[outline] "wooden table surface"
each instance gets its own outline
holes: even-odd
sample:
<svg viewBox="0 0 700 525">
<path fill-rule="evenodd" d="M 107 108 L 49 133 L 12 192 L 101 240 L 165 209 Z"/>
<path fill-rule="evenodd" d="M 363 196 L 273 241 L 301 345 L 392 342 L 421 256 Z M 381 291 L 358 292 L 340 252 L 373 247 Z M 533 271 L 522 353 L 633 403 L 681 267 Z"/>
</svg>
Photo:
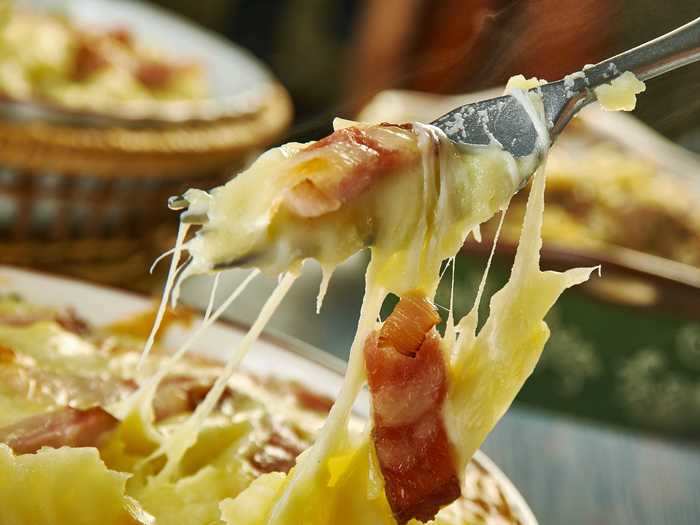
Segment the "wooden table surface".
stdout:
<svg viewBox="0 0 700 525">
<path fill-rule="evenodd" d="M 700 525 L 700 448 L 660 439 L 612 430 L 539 412 L 513 407 L 491 434 L 482 448 L 512 480 L 524 496 L 542 525 Z"/>
</svg>

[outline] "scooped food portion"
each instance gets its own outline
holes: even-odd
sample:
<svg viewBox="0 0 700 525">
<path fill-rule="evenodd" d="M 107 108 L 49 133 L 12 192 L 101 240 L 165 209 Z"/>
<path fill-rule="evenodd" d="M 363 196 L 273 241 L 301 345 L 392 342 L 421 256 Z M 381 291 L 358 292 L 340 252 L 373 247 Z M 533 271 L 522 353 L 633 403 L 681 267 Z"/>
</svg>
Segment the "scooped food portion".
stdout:
<svg viewBox="0 0 700 525">
<path fill-rule="evenodd" d="M 438 321 L 433 299 L 439 280 L 470 232 L 479 235 L 479 226 L 493 215 L 505 211 L 513 195 L 525 183 L 533 165 L 546 156 L 549 145 L 541 100 L 537 92 L 523 92 L 516 81 L 508 87 L 536 122 L 537 147 L 529 158 L 515 158 L 496 145 L 468 148 L 451 143 L 439 128 L 423 124 L 371 124 L 337 121 L 335 133 L 316 143 L 287 145 L 271 151 L 225 185 L 210 191 L 190 190 L 171 204 L 185 209 L 162 301 L 177 296 L 180 283 L 190 275 L 216 272 L 231 266 L 251 267 L 250 279 L 260 271 L 279 275 L 280 280 L 245 339 L 231 352 L 226 370 L 231 375 L 293 283 L 304 260 L 314 258 L 324 267 L 321 297 L 335 266 L 357 251 L 368 247 L 372 257 L 367 269 L 365 294 L 343 386 L 320 432 L 288 473 L 266 473 L 235 497 L 221 502 L 221 518 L 225 523 L 251 525 L 376 523 L 381 524 L 430 522 L 464 493 L 465 470 L 476 449 L 506 410 L 533 369 L 549 335 L 544 316 L 564 289 L 587 280 L 592 269 L 576 269 L 561 273 L 539 270 L 542 216 L 544 208 L 544 173 L 535 174 L 510 282 L 491 298 L 490 314 L 479 331 L 477 314 L 481 291 L 472 312 L 457 322 L 450 313 L 444 333 L 435 328 Z M 168 437 L 153 458 L 165 463 L 157 478 L 168 480 L 195 441 L 203 418 L 218 396 L 216 385 L 190 420 Z M 352 406 L 364 384 L 368 384 L 372 405 L 372 424 L 359 434 L 351 428 Z M 379 310 L 390 293 L 401 298 L 392 314 L 382 321 Z M 143 389 L 142 403 L 153 397 L 155 390 Z M 186 251 L 190 258 L 178 268 L 181 252 Z M 186 237 L 191 225 L 200 226 L 193 237 Z"/>
<path fill-rule="evenodd" d="M 26 101 L 30 100 L 77 109 L 108 110 L 114 103 L 129 102 L 148 102 L 201 99 L 207 96 L 208 87 L 203 69 L 195 61 L 185 61 L 144 44 L 128 27 L 96 28 L 82 27 L 69 18 L 60 14 L 5 6 L 0 22 L 0 95 L 13 100 Z"/>
<path fill-rule="evenodd" d="M 174 483 L 154 489 L 148 484 L 148 470 L 139 467 L 158 442 L 199 405 L 221 371 L 220 363 L 193 356 L 183 359 L 159 385 L 152 407 L 153 427 L 142 427 L 135 421 L 121 421 L 113 415 L 115 406 L 138 388 L 138 364 L 144 340 L 136 329 L 132 334 L 124 326 L 92 327 L 71 310 L 54 310 L 25 302 L 17 296 L 0 297 L 0 407 L 0 478 L 17 480 L 17 487 L 0 486 L 4 523 L 39 523 L 43 512 L 50 514 L 55 523 L 183 523 L 211 523 L 217 521 L 219 498 L 239 492 L 261 474 L 291 469 L 297 455 L 309 445 L 332 401 L 297 383 L 236 372 L 202 429 L 196 448 L 190 450 Z M 169 353 L 159 346 L 146 361 L 144 371 L 151 374 L 168 358 Z M 60 483 L 73 490 L 72 498 L 55 498 L 53 483 Z"/>
<path fill-rule="evenodd" d="M 298 383 L 239 371 L 231 377 L 219 402 L 207 419 L 193 448 L 188 451 L 176 475 L 170 483 L 151 484 L 152 472 L 141 465 L 163 437 L 168 435 L 200 404 L 222 370 L 219 363 L 187 355 L 159 386 L 153 405 L 153 428 L 140 427 L 136 420 L 121 421 L 111 414 L 115 406 L 137 388 L 137 367 L 144 339 L 136 323 L 130 322 L 104 327 L 89 326 L 74 310 L 48 308 L 26 302 L 18 296 L 2 296 L 0 300 L 0 475 L 5 481 L 0 488 L 3 523 L 39 523 L 47 513 L 55 523 L 122 523 L 203 524 L 219 523 L 219 500 L 237 495 L 264 474 L 289 472 L 299 454 L 309 447 L 333 401 Z M 477 461 L 468 466 L 465 495 L 442 513 L 440 524 L 487 523 L 498 518 L 503 523 L 518 523 L 517 510 L 513 508 L 499 482 Z M 161 367 L 170 354 L 160 346 L 150 356 L 144 368 L 149 373 Z M 72 494 L 71 498 L 55 498 L 57 484 Z M 358 418 L 352 422 L 357 432 L 362 432 L 362 422 Z"/>
<path fill-rule="evenodd" d="M 465 507 L 474 473 L 470 460 L 534 369 L 550 332 L 543 318 L 564 290 L 588 279 L 594 268 L 580 268 L 561 272 L 539 270 L 545 179 L 542 168 L 533 177 L 509 282 L 490 297 L 489 316 L 480 322 L 478 314 L 491 259 L 486 265 L 473 310 L 458 321 L 450 311 L 444 330 L 439 330 L 434 296 L 439 283 L 469 234 L 479 235 L 479 226 L 500 211 L 501 221 L 510 201 L 549 150 L 542 100 L 536 90 L 525 92 L 515 83 L 508 87 L 533 120 L 538 133 L 537 148 L 529 158 L 515 158 L 496 145 L 468 148 L 451 143 L 439 128 L 419 123 L 404 124 L 337 122 L 334 134 L 310 144 L 291 144 L 271 150 L 227 184 L 208 192 L 192 189 L 170 203 L 184 210 L 161 302 L 140 357 L 112 368 L 118 380 L 125 371 L 131 391 L 105 408 L 102 423 L 112 429 L 97 445 L 111 474 L 99 470 L 96 454 L 72 459 L 100 478 L 105 493 L 116 494 L 116 505 L 144 524 L 155 515 L 158 523 L 214 523 L 237 525 L 322 525 L 519 522 L 513 514 L 491 514 L 489 504 L 473 515 Z M 364 298 L 341 389 L 325 417 L 303 416 L 298 395 L 283 405 L 237 368 L 295 282 L 305 259 L 317 259 L 324 269 L 320 298 L 337 264 L 366 247 L 370 253 Z M 260 271 L 279 276 L 279 281 L 246 334 L 227 353 L 227 362 L 213 373 L 203 388 L 190 388 L 172 380 L 195 368 L 185 355 L 201 333 L 230 306 Z M 164 357 L 153 349 L 168 301 L 177 302 L 179 285 L 190 275 L 215 273 L 210 301 L 202 323 L 175 352 Z M 233 265 L 251 269 L 247 279 L 216 307 L 218 272 Z M 359 426 L 352 410 L 363 387 L 368 384 L 372 418 Z M 270 445 L 270 457 L 249 456 L 250 436 Z M 174 416 L 165 392 L 174 387 L 187 406 Z M 258 398 L 270 400 L 247 417 L 248 398 L 255 387 Z M 382 320 L 381 308 L 390 293 L 400 298 L 392 313 Z M 7 460 L 13 477 L 24 471 L 22 454 Z M 49 465 L 62 465 L 52 454 L 43 449 Z M 247 381 L 242 398 L 231 386 Z M 296 428 L 292 435 L 279 425 Z"/>
<path fill-rule="evenodd" d="M 181 277 L 234 266 L 257 267 L 271 273 L 283 272 L 309 258 L 314 258 L 329 270 L 361 249 L 369 247 L 373 253 L 372 273 L 392 291 L 399 293 L 415 288 L 431 290 L 441 262 L 455 252 L 468 232 L 505 207 L 513 194 L 525 181 L 517 161 L 496 147 L 485 148 L 477 153 L 456 146 L 438 129 L 418 123 L 406 124 L 367 124 L 336 120 L 336 132 L 320 141 L 307 144 L 288 144 L 265 153 L 252 166 L 225 185 L 208 192 L 189 189 L 181 202 L 188 207 L 182 221 L 202 225 L 186 248 L 193 260 Z"/>
</svg>

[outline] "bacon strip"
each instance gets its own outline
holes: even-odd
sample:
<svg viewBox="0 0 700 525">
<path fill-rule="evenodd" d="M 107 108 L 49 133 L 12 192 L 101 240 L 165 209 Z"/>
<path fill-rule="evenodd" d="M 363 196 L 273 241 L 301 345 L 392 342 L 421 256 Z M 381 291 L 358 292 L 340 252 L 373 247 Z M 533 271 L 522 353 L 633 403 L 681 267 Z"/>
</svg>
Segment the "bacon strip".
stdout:
<svg viewBox="0 0 700 525">
<path fill-rule="evenodd" d="M 297 456 L 308 447 L 310 443 L 302 439 L 290 428 L 282 423 L 273 421 L 269 429 L 263 430 L 266 434 L 263 440 L 250 450 L 246 458 L 252 468 L 259 474 L 274 472 L 282 472 L 287 473 L 296 463 Z"/>
<path fill-rule="evenodd" d="M 402 299 L 379 332 L 371 335 L 365 345 L 365 360 L 370 391 L 372 399 L 374 425 L 372 436 L 378 460 L 384 479 L 387 498 L 398 523 L 403 524 L 414 518 L 424 521 L 432 520 L 440 508 L 458 498 L 461 492 L 454 457 L 441 416 L 441 409 L 447 390 L 447 374 L 438 334 L 434 327 L 440 318 L 427 300 L 413 295 Z"/>
<path fill-rule="evenodd" d="M 30 398 L 29 392 L 37 385 L 41 385 L 42 392 L 48 399 L 41 398 L 35 400 L 48 402 L 58 399 L 74 406 L 66 406 L 18 421 L 0 429 L 0 442 L 6 443 L 17 453 L 31 453 L 44 446 L 52 447 L 71 446 L 95 446 L 103 434 L 113 429 L 118 421 L 100 407 L 82 409 L 74 407 L 91 403 L 104 405 L 116 401 L 137 387 L 134 382 L 109 378 L 100 379 L 56 374 L 34 367 L 14 366 L 15 354 L 11 349 L 0 346 L 0 381 L 13 392 Z M 204 398 L 211 387 L 213 382 L 191 377 L 168 377 L 159 387 L 154 400 L 155 421 L 161 421 L 177 414 L 192 412 Z"/>
<path fill-rule="evenodd" d="M 134 73 L 135 78 L 143 85 L 150 89 L 165 89 L 175 76 L 176 71 L 176 67 L 161 61 L 151 60 L 145 61 L 139 64 Z"/>
<path fill-rule="evenodd" d="M 305 409 L 323 414 L 330 412 L 334 402 L 330 397 L 320 394 L 309 389 L 299 383 L 293 382 L 289 384 L 298 404 Z"/>
<path fill-rule="evenodd" d="M 82 447 L 97 446 L 104 435 L 116 427 L 118 420 L 99 407 L 92 408 L 85 410 L 79 410 L 67 407 L 56 411 L 30 417 L 12 425 L 0 429 L 0 442 L 6 443 L 17 454 L 33 453 L 45 446 L 55 448 L 66 446 L 73 447 Z"/>
<path fill-rule="evenodd" d="M 66 446 L 73 447 L 97 446 L 103 436 L 117 426 L 118 420 L 98 406 L 83 410 L 68 407 L 64 407 L 57 410 L 29 417 L 0 429 L 0 442 L 5 443 L 18 454 L 37 452 L 43 446 L 55 448 Z M 175 378 L 164 383 L 158 390 L 154 403 L 155 420 L 160 421 L 174 415 L 193 411 L 206 395 L 211 385 L 194 379 L 182 378 Z"/>
<path fill-rule="evenodd" d="M 160 421 L 172 416 L 179 414 L 193 411 L 197 406 L 206 396 L 212 386 L 212 382 L 204 382 L 195 378 L 181 377 L 173 377 L 165 379 L 158 389 L 153 404 L 155 421 Z"/>
<path fill-rule="evenodd" d="M 382 124 L 365 128 L 351 127 L 341 129 L 302 150 L 295 159 L 297 163 L 294 169 L 307 176 L 287 192 L 283 201 L 291 211 L 302 217 L 311 218 L 320 216 L 338 209 L 345 203 L 355 198 L 367 189 L 374 181 L 395 171 L 400 167 L 418 161 L 417 139 L 410 125 L 398 125 Z"/>
<path fill-rule="evenodd" d="M 79 335 L 84 335 L 90 332 L 90 326 L 86 321 L 78 316 L 74 309 L 69 307 L 63 311 L 57 312 L 49 310 L 13 313 L 9 313 L 0 315 L 0 324 L 11 326 L 27 326 L 38 322 L 47 321 L 54 321 L 66 330 Z"/>
<path fill-rule="evenodd" d="M 403 296 L 383 325 L 379 335 L 379 346 L 386 347 L 392 347 L 400 353 L 407 356 L 414 357 L 429 331 L 440 322 L 440 317 L 432 304 L 421 295 L 415 292 Z"/>
<path fill-rule="evenodd" d="M 101 49 L 97 40 L 86 36 L 79 41 L 73 58 L 74 61 L 72 75 L 73 79 L 77 81 L 83 81 L 87 79 L 91 76 L 109 66 L 110 62 Z"/>
</svg>

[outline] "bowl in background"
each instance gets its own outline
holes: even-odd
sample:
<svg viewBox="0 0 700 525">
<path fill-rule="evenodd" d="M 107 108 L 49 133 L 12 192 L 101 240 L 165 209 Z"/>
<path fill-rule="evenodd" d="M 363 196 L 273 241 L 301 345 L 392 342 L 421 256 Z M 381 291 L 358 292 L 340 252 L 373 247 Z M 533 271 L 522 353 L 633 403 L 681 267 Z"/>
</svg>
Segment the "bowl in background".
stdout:
<svg viewBox="0 0 700 525">
<path fill-rule="evenodd" d="M 167 198 L 189 187 L 211 188 L 230 176 L 231 172 L 242 168 L 253 154 L 276 140 L 291 120 L 291 104 L 287 93 L 260 62 L 238 47 L 165 11 L 135 1 L 83 0 L 18 0 L 17 6 L 63 11 L 78 24 L 90 27 L 127 27 L 137 39 L 172 54 L 200 60 L 212 93 L 204 100 L 114 104 L 107 108 L 76 110 L 32 100 L 0 100 L 0 261 L 81 276 L 112 284 L 134 287 L 145 275 L 149 262 L 169 245 L 178 220 L 166 207 Z"/>
</svg>

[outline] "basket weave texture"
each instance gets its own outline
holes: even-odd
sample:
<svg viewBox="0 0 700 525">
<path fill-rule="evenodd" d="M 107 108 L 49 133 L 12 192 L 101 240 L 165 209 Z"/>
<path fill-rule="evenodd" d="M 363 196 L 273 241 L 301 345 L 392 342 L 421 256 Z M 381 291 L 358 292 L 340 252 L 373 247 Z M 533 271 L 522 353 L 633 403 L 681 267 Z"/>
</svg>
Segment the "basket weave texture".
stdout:
<svg viewBox="0 0 700 525">
<path fill-rule="evenodd" d="M 291 106 L 284 88 L 273 89 L 257 113 L 243 117 L 148 128 L 91 128 L 41 122 L 0 121 L 0 263 L 24 266 L 73 275 L 108 284 L 137 288 L 154 280 L 146 278 L 149 262 L 172 242 L 177 219 L 166 207 L 167 197 L 180 193 L 189 187 L 210 188 L 230 177 L 234 170 L 242 168 L 253 153 L 273 142 L 287 126 L 291 117 Z"/>
</svg>

